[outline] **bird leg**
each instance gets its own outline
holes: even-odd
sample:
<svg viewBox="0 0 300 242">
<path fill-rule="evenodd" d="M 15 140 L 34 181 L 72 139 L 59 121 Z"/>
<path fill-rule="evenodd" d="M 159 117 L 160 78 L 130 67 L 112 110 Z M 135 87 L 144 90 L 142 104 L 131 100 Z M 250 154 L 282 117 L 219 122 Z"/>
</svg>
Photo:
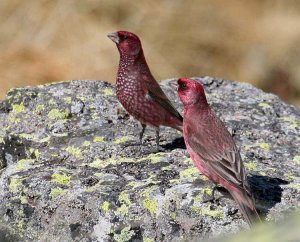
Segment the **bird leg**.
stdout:
<svg viewBox="0 0 300 242">
<path fill-rule="evenodd" d="M 143 137 L 146 127 L 146 125 L 144 124 L 140 124 L 142 125 L 142 129 L 140 133 L 139 134 L 139 138 L 140 144 L 144 143 L 142 141 Z"/>
<path fill-rule="evenodd" d="M 159 151 L 160 146 L 159 145 L 159 129 L 160 128 L 156 129 L 156 142 L 157 148 Z"/>
<path fill-rule="evenodd" d="M 215 191 L 220 189 L 221 190 L 222 190 L 223 192 L 224 188 L 218 185 L 214 185 L 212 189 L 212 195 L 209 197 L 212 197 L 203 201 L 204 203 L 209 202 L 214 203 L 218 201 L 221 197 L 215 198 Z"/>
</svg>

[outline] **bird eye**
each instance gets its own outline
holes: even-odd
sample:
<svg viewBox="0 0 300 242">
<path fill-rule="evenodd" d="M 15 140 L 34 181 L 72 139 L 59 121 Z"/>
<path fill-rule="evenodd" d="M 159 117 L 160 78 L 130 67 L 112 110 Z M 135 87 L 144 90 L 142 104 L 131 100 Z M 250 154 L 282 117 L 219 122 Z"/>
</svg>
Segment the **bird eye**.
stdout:
<svg viewBox="0 0 300 242">
<path fill-rule="evenodd" d="M 129 37 L 126 35 L 124 35 L 123 38 L 125 40 Z"/>
<path fill-rule="evenodd" d="M 180 86 L 181 89 L 186 89 L 187 87 L 185 83 L 182 83 Z"/>
</svg>

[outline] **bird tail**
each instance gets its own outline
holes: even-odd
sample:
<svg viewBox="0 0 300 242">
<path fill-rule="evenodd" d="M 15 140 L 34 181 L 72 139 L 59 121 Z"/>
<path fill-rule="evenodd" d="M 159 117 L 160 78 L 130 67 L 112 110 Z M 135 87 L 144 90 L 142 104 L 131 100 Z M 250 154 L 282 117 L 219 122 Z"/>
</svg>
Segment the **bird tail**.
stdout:
<svg viewBox="0 0 300 242">
<path fill-rule="evenodd" d="M 166 126 L 172 127 L 173 128 L 181 132 L 183 132 L 183 122 L 182 120 L 177 118 L 178 117 L 171 116 L 167 118 L 170 118 L 166 120 L 165 125 Z"/>
<path fill-rule="evenodd" d="M 248 223 L 251 227 L 256 223 L 259 222 L 261 222 L 260 216 L 258 214 L 253 201 L 250 195 L 246 192 L 241 192 L 234 191 L 230 192 L 232 196 L 237 203 L 241 212 L 242 213 L 244 218 Z"/>
<path fill-rule="evenodd" d="M 176 129 L 181 132 L 183 132 L 183 126 L 182 125 L 180 126 L 173 127 Z"/>
</svg>

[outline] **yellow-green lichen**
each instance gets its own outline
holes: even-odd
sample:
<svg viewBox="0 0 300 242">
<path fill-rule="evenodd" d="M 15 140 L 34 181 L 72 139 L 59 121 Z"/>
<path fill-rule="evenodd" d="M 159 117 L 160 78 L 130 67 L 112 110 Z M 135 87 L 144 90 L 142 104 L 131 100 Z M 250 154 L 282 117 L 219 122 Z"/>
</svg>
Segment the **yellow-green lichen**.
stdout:
<svg viewBox="0 0 300 242">
<path fill-rule="evenodd" d="M 18 192 L 21 187 L 23 186 L 22 182 L 24 179 L 17 176 L 12 176 L 14 177 L 10 177 L 9 190 L 13 193 L 14 193 Z"/>
<path fill-rule="evenodd" d="M 54 199 L 60 196 L 64 196 L 67 192 L 65 189 L 60 188 L 55 188 L 51 189 L 50 195 L 52 199 Z"/>
<path fill-rule="evenodd" d="M 251 170 L 256 170 L 257 166 L 257 163 L 253 162 L 244 162 L 245 167 L 246 167 Z"/>
<path fill-rule="evenodd" d="M 150 194 L 154 191 L 157 191 L 159 188 L 159 186 L 155 185 L 150 186 L 143 189 L 145 190 L 141 193 L 141 196 L 146 198 L 150 198 Z"/>
<path fill-rule="evenodd" d="M 114 90 L 111 88 L 105 88 L 102 90 L 104 95 L 109 96 L 114 96 L 115 94 Z"/>
<path fill-rule="evenodd" d="M 24 103 L 23 102 L 19 104 L 13 104 L 12 107 L 14 112 L 16 113 L 20 113 L 24 111 L 25 109 Z"/>
<path fill-rule="evenodd" d="M 65 174 L 57 173 L 53 173 L 51 177 L 53 179 L 51 180 L 59 184 L 64 185 L 68 185 L 70 184 L 71 176 Z"/>
<path fill-rule="evenodd" d="M 266 151 L 269 151 L 270 149 L 270 145 L 267 143 L 259 143 L 251 145 L 245 147 L 245 150 L 248 150 L 253 147 L 259 147 Z"/>
<path fill-rule="evenodd" d="M 131 189 L 135 189 L 139 187 L 144 185 L 144 182 L 143 182 L 132 181 L 128 183 L 127 186 L 131 187 Z"/>
<path fill-rule="evenodd" d="M 119 138 L 114 141 L 115 144 L 118 144 L 126 142 L 132 138 L 129 136 L 125 136 L 120 138 Z"/>
<path fill-rule="evenodd" d="M 135 232 L 130 230 L 131 228 L 132 227 L 128 226 L 124 228 L 123 228 L 120 233 L 121 234 L 114 234 L 114 236 L 113 237 L 116 242 L 127 242 L 132 240 L 130 239 L 134 236 Z"/>
<path fill-rule="evenodd" d="M 89 141 L 84 141 L 83 144 L 83 146 L 87 147 L 90 146 L 91 142 Z"/>
<path fill-rule="evenodd" d="M 267 143 L 261 143 L 260 142 L 259 147 L 265 150 L 266 151 L 270 150 L 270 145 Z"/>
<path fill-rule="evenodd" d="M 29 140 L 35 140 L 36 138 L 34 134 L 20 133 L 22 134 L 18 134 L 20 138 L 23 138 Z"/>
<path fill-rule="evenodd" d="M 66 151 L 75 157 L 79 159 L 82 159 L 83 157 L 81 149 L 73 146 L 70 146 L 66 148 Z"/>
<path fill-rule="evenodd" d="M 22 170 L 29 166 L 30 164 L 34 163 L 35 160 L 33 159 L 22 159 L 18 161 L 16 167 L 17 170 Z"/>
<path fill-rule="evenodd" d="M 91 186 L 90 187 L 86 187 L 85 186 L 84 191 L 89 193 L 91 192 L 94 192 L 96 190 L 96 186 Z"/>
<path fill-rule="evenodd" d="M 122 215 L 125 216 L 128 214 L 129 207 L 125 204 L 123 204 L 117 209 L 117 213 Z"/>
<path fill-rule="evenodd" d="M 151 162 L 152 163 L 156 163 L 160 161 L 162 157 L 162 154 L 164 153 L 159 152 L 154 154 L 150 154 L 146 157 L 145 158 L 145 159 L 149 159 Z"/>
<path fill-rule="evenodd" d="M 91 164 L 90 162 L 89 166 L 97 168 L 101 168 L 104 167 L 103 164 L 105 161 L 100 159 L 98 159 L 94 160 Z"/>
<path fill-rule="evenodd" d="M 44 104 L 40 104 L 36 107 L 35 112 L 38 113 L 39 113 L 45 109 L 45 108 Z"/>
<path fill-rule="evenodd" d="M 145 237 L 144 239 L 143 237 L 143 242 L 155 242 L 154 238 Z"/>
<path fill-rule="evenodd" d="M 133 159 L 129 158 L 120 157 L 119 159 L 115 159 L 111 158 L 105 160 L 97 159 L 93 161 L 90 165 L 92 167 L 99 168 L 103 168 L 109 165 L 116 165 L 120 164 L 124 162 L 133 162 Z"/>
<path fill-rule="evenodd" d="M 288 173 L 286 173 L 285 176 L 287 179 L 287 180 L 291 182 L 295 180 L 295 176 L 290 172 Z"/>
<path fill-rule="evenodd" d="M 194 165 L 193 160 L 190 158 L 188 158 L 182 161 L 184 162 L 182 163 L 186 164 L 190 164 Z"/>
<path fill-rule="evenodd" d="M 152 199 L 148 198 L 144 200 L 143 203 L 144 208 L 145 208 L 149 211 L 152 216 L 156 216 L 156 215 L 158 211 L 158 205 L 156 201 Z"/>
<path fill-rule="evenodd" d="M 52 133 L 53 136 L 58 137 L 66 137 L 70 134 L 66 133 Z M 65 122 L 64 120 L 63 123 Z"/>
<path fill-rule="evenodd" d="M 262 171 L 259 171 L 259 174 L 262 176 L 266 176 L 267 175 L 266 172 Z"/>
<path fill-rule="evenodd" d="M 101 210 L 102 208 L 103 212 L 108 213 L 110 210 L 109 205 L 110 207 L 110 203 L 108 201 L 104 201 L 101 207 Z"/>
<path fill-rule="evenodd" d="M 292 184 L 288 184 L 288 187 L 291 188 L 295 189 L 300 190 L 300 184 L 299 183 L 296 183 Z"/>
<path fill-rule="evenodd" d="M 94 136 L 93 142 L 104 142 L 104 137 L 100 136 L 96 136 L 95 138 Z"/>
<path fill-rule="evenodd" d="M 268 103 L 264 102 L 261 103 L 260 102 L 258 106 L 261 107 L 271 108 L 271 107 Z"/>
<path fill-rule="evenodd" d="M 23 215 L 24 217 L 24 211 L 22 210 L 17 210 L 16 209 L 15 214 L 22 217 Z"/>
<path fill-rule="evenodd" d="M 204 208 L 203 211 L 204 214 L 214 218 L 217 219 L 223 219 L 224 217 L 224 215 L 222 211 L 218 206 L 217 209 L 213 210 L 209 208 Z"/>
<path fill-rule="evenodd" d="M 221 209 L 219 208 L 218 208 L 214 210 L 213 210 L 209 207 L 202 207 L 196 206 L 192 206 L 191 210 L 193 210 L 191 211 L 200 215 L 207 215 L 215 219 L 219 220 L 224 218 L 224 215 Z"/>
<path fill-rule="evenodd" d="M 295 164 L 300 164 L 300 156 L 298 155 L 293 158 L 293 162 L 297 163 Z"/>
<path fill-rule="evenodd" d="M 55 105 L 57 103 L 52 99 L 51 98 L 48 102 L 49 105 Z"/>
<path fill-rule="evenodd" d="M 291 127 L 291 128 L 295 129 L 298 125 L 298 121 L 296 119 L 289 117 L 281 117 L 283 118 L 279 118 L 281 119 L 285 122 L 289 122 Z"/>
<path fill-rule="evenodd" d="M 49 111 L 48 116 L 50 119 L 57 120 L 61 120 L 66 119 L 69 115 L 69 114 L 68 110 L 62 111 L 58 109 L 51 109 L 53 110 Z"/>
<path fill-rule="evenodd" d="M 40 156 L 41 154 L 41 152 L 37 149 L 35 149 L 33 152 L 34 155 L 37 160 Z"/>
<path fill-rule="evenodd" d="M 213 192 L 213 190 L 211 188 L 207 187 L 203 189 L 203 193 L 206 193 L 207 195 L 212 196 Z"/>
<path fill-rule="evenodd" d="M 132 203 L 129 197 L 129 194 L 124 191 L 120 193 L 119 196 L 119 201 L 122 203 L 124 203 L 130 206 L 131 204 L 132 206 Z"/>
<path fill-rule="evenodd" d="M 45 143 L 43 142 L 48 143 L 50 141 L 51 137 L 52 136 L 47 136 L 44 138 L 39 140 L 38 142 L 41 143 Z"/>
<path fill-rule="evenodd" d="M 71 104 L 72 100 L 72 98 L 70 97 L 66 97 L 63 99 L 67 102 L 65 103 Z"/>
<path fill-rule="evenodd" d="M 9 122 L 12 124 L 16 124 L 21 122 L 21 119 L 14 116 L 9 116 Z"/>
<path fill-rule="evenodd" d="M 17 224 L 18 231 L 19 233 L 18 232 L 19 237 L 23 238 L 24 234 L 23 236 L 24 230 L 24 222 L 22 219 L 18 221 Z"/>
<path fill-rule="evenodd" d="M 185 179 L 193 181 L 197 179 L 198 177 L 199 179 L 200 174 L 198 169 L 196 169 L 198 168 L 194 166 L 189 168 L 188 168 L 184 170 L 180 171 L 180 179 Z"/>
<path fill-rule="evenodd" d="M 20 199 L 21 204 L 25 204 L 28 203 L 27 197 L 25 196 L 21 196 Z"/>
<path fill-rule="evenodd" d="M 102 173 L 97 172 L 93 174 L 96 175 L 94 176 L 100 177 L 104 174 Z"/>
<path fill-rule="evenodd" d="M 176 219 L 176 215 L 177 217 L 176 212 L 172 212 L 171 211 L 170 216 L 175 222 Z"/>
</svg>

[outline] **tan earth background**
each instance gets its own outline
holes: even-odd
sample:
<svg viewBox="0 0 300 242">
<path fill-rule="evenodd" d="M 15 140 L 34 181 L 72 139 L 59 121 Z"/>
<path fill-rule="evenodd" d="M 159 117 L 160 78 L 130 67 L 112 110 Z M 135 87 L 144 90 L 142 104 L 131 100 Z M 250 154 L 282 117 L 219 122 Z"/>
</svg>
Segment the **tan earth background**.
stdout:
<svg viewBox="0 0 300 242">
<path fill-rule="evenodd" d="M 142 40 L 146 57 L 154 75 L 158 80 L 183 76 L 202 76 L 206 75 L 252 83 L 266 91 L 275 93 L 288 102 L 300 106 L 300 1 L 292 0 L 200 0 L 129 1 L 111 0 L 0 0 L 0 98 L 3 99 L 9 88 L 73 79 L 99 79 L 114 82 L 119 58 L 116 47 L 105 35 L 116 30 L 128 30 L 137 33 Z"/>
</svg>

